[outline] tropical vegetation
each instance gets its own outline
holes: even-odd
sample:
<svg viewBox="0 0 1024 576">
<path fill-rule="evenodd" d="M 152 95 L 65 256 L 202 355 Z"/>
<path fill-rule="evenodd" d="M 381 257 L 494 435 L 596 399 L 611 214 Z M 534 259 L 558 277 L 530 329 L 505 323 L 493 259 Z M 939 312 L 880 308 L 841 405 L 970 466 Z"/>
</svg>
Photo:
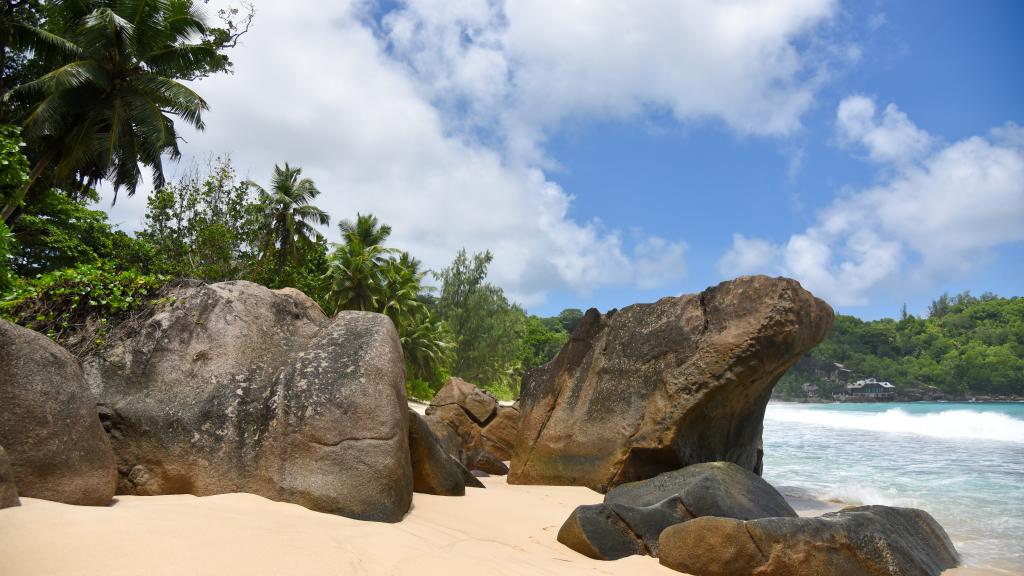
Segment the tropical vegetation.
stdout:
<svg viewBox="0 0 1024 576">
<path fill-rule="evenodd" d="M 833 363 L 841 363 L 859 377 L 872 377 L 893 383 L 900 389 L 930 386 L 957 397 L 969 397 L 979 395 L 1024 396 L 1024 297 L 1004 298 L 988 293 L 977 297 L 966 292 L 956 295 L 944 294 L 931 303 L 927 317 L 919 318 L 903 312 L 900 319 L 866 321 L 850 316 L 838 315 L 829 338 L 810 353 L 811 357 Z M 835 385 L 805 371 L 793 370 L 780 383 L 780 391 L 796 397 L 801 382 L 817 381 L 826 393 Z"/>
<path fill-rule="evenodd" d="M 169 285 L 187 278 L 202 281 L 247 280 L 273 288 L 295 287 L 312 297 L 328 315 L 347 310 L 378 312 L 392 319 L 405 353 L 409 393 L 426 399 L 454 374 L 484 386 L 503 398 L 514 398 L 526 372 L 554 358 L 584 317 L 582 310 L 569 308 L 554 318 L 531 316 L 487 278 L 493 254 L 460 251 L 448 266 L 432 271 L 392 240 L 401 236 L 371 214 L 332 215 L 320 207 L 323 195 L 314 181 L 289 162 L 257 168 L 266 179 L 240 179 L 228 156 L 211 158 L 171 181 L 165 174 L 163 160 L 180 158 L 183 132 L 202 129 L 209 104 L 189 81 L 231 71 L 230 51 L 250 28 L 255 13 L 250 5 L 221 9 L 212 21 L 203 15 L 204 0 L 4 0 L 0 10 L 0 316 L 44 332 L 77 352 L 104 343 L 108 327 L 162 303 Z M 901 383 L 932 385 L 951 392 L 1024 393 L 1024 302 L 1020 300 L 963 294 L 936 300 L 928 317 L 866 322 L 840 315 L 831 337 L 811 354 L 817 358 L 843 363 L 858 372 Z M 118 230 L 96 206 L 101 185 L 130 194 L 147 189 L 146 213 L 134 235 Z M 330 243 L 324 233 L 331 221 L 338 222 L 338 243 Z M 796 385 L 801 375 L 793 374 L 783 386 Z"/>
</svg>

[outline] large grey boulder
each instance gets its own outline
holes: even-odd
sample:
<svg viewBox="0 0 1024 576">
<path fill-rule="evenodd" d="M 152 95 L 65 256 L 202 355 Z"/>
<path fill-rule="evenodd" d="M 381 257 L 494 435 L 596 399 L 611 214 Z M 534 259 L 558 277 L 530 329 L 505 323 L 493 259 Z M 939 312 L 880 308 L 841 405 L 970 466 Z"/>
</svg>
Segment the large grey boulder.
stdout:
<svg viewBox="0 0 1024 576">
<path fill-rule="evenodd" d="M 831 308 L 790 279 L 748 275 L 695 294 L 635 305 L 603 315 L 591 308 L 556 359 L 527 373 L 520 396 L 521 419 L 513 452 L 509 483 L 523 484 L 585 485 L 604 493 L 608 488 L 701 462 L 730 461 L 757 473 L 761 467 L 760 441 L 764 411 L 775 384 L 788 369 L 828 334 L 834 316 Z"/>
<path fill-rule="evenodd" d="M 77 359 L 44 335 L 0 319 L 0 444 L 6 449 L 18 494 L 23 496 L 79 505 L 108 505 L 114 495 L 117 475 L 114 456 L 97 414 L 96 402 L 85 381 Z"/>
<path fill-rule="evenodd" d="M 1 445 L 0 447 L 0 509 L 12 507 L 20 506 L 20 501 L 15 484 L 13 472 L 11 468 L 9 458 Z"/>
<path fill-rule="evenodd" d="M 744 519 L 798 516 L 781 494 L 759 476 L 733 463 L 716 462 L 698 464 L 660 475 L 650 479 L 621 485 L 608 492 L 602 504 L 580 506 L 567 519 L 558 535 L 558 540 L 574 550 L 596 559 L 611 560 L 634 554 L 659 555 L 659 536 L 670 526 L 704 516 L 711 516 Z"/>
<path fill-rule="evenodd" d="M 670 527 L 660 534 L 660 562 L 669 568 L 696 576 L 732 576 L 750 574 L 765 576 L 938 576 L 945 570 L 959 565 L 959 557 L 947 534 L 928 513 L 917 509 L 867 506 L 847 509 L 813 518 L 772 518 L 747 521 L 714 517 L 704 517 Z"/>
<path fill-rule="evenodd" d="M 101 404 L 101 414 L 118 457 L 119 493 L 146 495 L 184 493 L 199 495 L 248 492 L 318 510 L 366 520 L 399 521 L 410 507 L 413 481 L 408 441 L 403 355 L 395 328 L 387 316 L 363 312 L 344 312 L 329 320 L 307 296 L 293 289 L 275 291 L 242 281 L 178 287 L 169 295 L 172 301 L 143 322 L 115 328 L 108 340 L 112 343 L 83 360 L 86 377 Z"/>
</svg>

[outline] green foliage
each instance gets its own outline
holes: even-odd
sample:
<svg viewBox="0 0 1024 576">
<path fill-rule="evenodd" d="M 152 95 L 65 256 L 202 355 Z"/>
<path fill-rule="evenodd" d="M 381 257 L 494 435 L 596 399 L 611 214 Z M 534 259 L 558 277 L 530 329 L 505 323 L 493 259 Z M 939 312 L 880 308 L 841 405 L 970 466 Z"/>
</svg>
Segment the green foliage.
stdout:
<svg viewBox="0 0 1024 576">
<path fill-rule="evenodd" d="M 332 314 L 342 310 L 362 310 L 386 314 L 395 324 L 404 352 L 407 370 L 407 391 L 412 397 L 430 398 L 448 377 L 453 359 L 453 336 L 446 323 L 440 320 L 425 303 L 428 289 L 421 284 L 426 272 L 420 271 L 420 262 L 407 253 L 388 248 L 384 244 L 391 232 L 391 227 L 380 223 L 375 216 L 358 214 L 355 221 L 342 221 L 339 225 L 343 242 L 336 245 L 328 260 L 328 271 L 324 278 L 327 286 L 323 299 L 325 310 Z"/>
<path fill-rule="evenodd" d="M 164 187 L 162 157 L 180 158 L 176 120 L 201 131 L 204 127 L 202 113 L 208 109 L 206 101 L 180 80 L 193 80 L 231 68 L 225 53 L 249 27 L 253 12 L 244 17 L 230 10 L 220 12 L 225 28 L 210 26 L 193 0 L 140 2 L 127 0 L 84 0 L 43 3 L 39 13 L 21 10 L 17 15 L 4 10 L 0 23 L 0 34 L 5 55 L 8 39 L 14 40 L 21 53 L 31 55 L 31 64 L 19 68 L 39 70 L 40 75 L 9 90 L 4 99 L 23 120 L 26 140 L 30 143 L 33 168 L 26 183 L 5 200 L 0 216 L 10 224 L 36 182 L 36 189 L 60 188 L 73 195 L 103 179 L 112 183 L 115 193 L 123 187 L 133 195 L 142 177 L 140 165 L 151 169 L 155 188 Z"/>
<path fill-rule="evenodd" d="M 10 256 L 14 249 L 16 244 L 13 235 L 7 226 L 0 220 L 0 295 L 11 288 L 12 284 L 16 281 L 16 277 L 13 272 L 10 265 Z"/>
<path fill-rule="evenodd" d="M 584 314 L 583 310 L 573 308 L 563 310 L 558 317 L 559 322 L 563 330 L 570 334 L 574 332 L 581 321 L 582 321 Z"/>
<path fill-rule="evenodd" d="M 528 316 L 525 320 L 523 336 L 520 346 L 519 362 L 524 373 L 551 360 L 562 348 L 569 338 L 569 334 L 565 329 L 560 316 L 555 318 L 542 318 L 535 316 Z"/>
<path fill-rule="evenodd" d="M 168 281 L 168 277 L 157 275 L 144 275 L 134 270 L 116 271 L 107 266 L 82 265 L 77 267 L 51 272 L 25 282 L 0 301 L 0 316 L 18 324 L 46 334 L 60 343 L 79 349 L 93 345 L 102 345 L 107 326 L 127 313 L 142 306 L 155 303 L 159 298 L 159 291 Z M 87 342 L 79 338 L 83 332 L 90 336 Z"/>
<path fill-rule="evenodd" d="M 220 67 L 217 49 L 190 41 L 197 35 L 208 35 L 206 23 L 191 2 L 114 2 L 94 0 L 60 3 L 59 12 L 46 21 L 46 29 L 36 28 L 33 48 L 51 71 L 10 91 L 13 98 L 31 103 L 25 121 L 25 137 L 40 150 L 37 167 L 53 169 L 56 183 L 77 177 L 84 182 L 108 179 L 116 190 L 125 187 L 132 195 L 141 179 L 140 163 L 152 169 L 156 189 L 164 185 L 161 155 L 179 158 L 178 138 L 172 114 L 197 129 L 203 129 L 202 112 L 209 109 L 204 99 L 177 80 L 207 69 Z"/>
<path fill-rule="evenodd" d="M 471 260 L 463 248 L 450 266 L 435 274 L 442 283 L 440 295 L 436 303 L 436 308 L 440 316 L 451 328 L 455 336 L 455 360 L 452 373 L 489 389 L 500 397 L 513 397 L 518 390 L 522 372 L 520 358 L 522 341 L 526 323 L 525 314 L 521 308 L 509 302 L 501 289 L 486 282 L 487 268 L 493 257 L 489 252 L 474 254 Z"/>
<path fill-rule="evenodd" d="M 121 248 L 126 249 L 124 238 L 119 238 L 107 219 L 105 211 L 90 209 L 87 203 L 97 198 L 94 191 L 76 200 L 56 190 L 46 191 L 31 204 L 13 224 L 11 228 L 20 246 L 12 253 L 14 267 L 21 276 L 29 276 L 75 266 L 79 264 L 98 264 L 102 261 L 111 261 L 124 254 L 117 254 L 114 242 L 121 242 Z"/>
<path fill-rule="evenodd" d="M 252 272 L 256 246 L 260 236 L 257 218 L 259 208 L 248 184 L 238 180 L 228 158 L 215 158 L 210 161 L 206 176 L 201 178 L 195 171 L 172 184 L 152 193 L 147 200 L 147 210 L 144 221 L 145 227 L 137 237 L 150 245 L 159 257 L 148 264 L 154 271 L 176 277 L 197 278 L 212 282 L 241 278 Z"/>
<path fill-rule="evenodd" d="M 944 294 L 932 302 L 929 318 L 923 319 L 908 315 L 899 320 L 887 319 L 866 322 L 850 316 L 837 316 L 831 336 L 811 353 L 812 358 L 841 363 L 858 374 L 890 381 L 899 387 L 934 386 L 950 394 L 1024 395 L 1024 298 L 1000 298 L 988 293 L 978 297 L 963 293 L 955 296 Z"/>
<path fill-rule="evenodd" d="M 21 138 L 21 132 L 19 128 L 8 125 L 0 125 L 0 201 L 13 197 L 20 188 L 29 180 L 30 164 L 24 152 L 24 143 Z"/>
<path fill-rule="evenodd" d="M 247 182 L 258 192 L 259 213 L 257 217 L 263 233 L 260 245 L 264 262 L 272 259 L 276 262 L 274 270 L 278 278 L 282 277 L 288 265 L 299 263 L 303 250 L 309 250 L 315 242 L 323 240 L 323 236 L 314 225 L 329 225 L 329 217 L 324 211 L 309 203 L 321 193 L 310 178 L 301 178 L 301 168 L 292 168 L 286 163 L 283 168 L 275 165 L 269 191 L 252 181 Z"/>
</svg>

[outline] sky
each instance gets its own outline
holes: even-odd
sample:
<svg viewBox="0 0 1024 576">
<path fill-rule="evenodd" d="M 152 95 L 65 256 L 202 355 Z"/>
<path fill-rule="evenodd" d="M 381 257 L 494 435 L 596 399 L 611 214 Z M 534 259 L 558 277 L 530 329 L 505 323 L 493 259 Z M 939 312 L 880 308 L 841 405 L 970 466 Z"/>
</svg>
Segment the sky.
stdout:
<svg viewBox="0 0 1024 576">
<path fill-rule="evenodd" d="M 372 2 L 349 0 L 256 0 L 256 25 L 231 54 L 235 73 L 203 79 L 194 87 L 210 103 L 205 132 L 184 134 L 183 161 L 164 169 L 171 178 L 213 155 L 229 155 L 240 175 L 267 184 L 275 164 L 300 165 L 322 192 L 316 203 L 338 220 L 370 212 L 394 228 L 392 242 L 436 270 L 448 264 L 460 248 L 494 253 L 489 279 L 532 313 L 551 316 L 566 307 L 609 309 L 700 290 L 739 275 L 758 273 L 793 277 L 840 312 L 868 319 L 896 316 L 904 303 L 911 313 L 924 314 L 931 299 L 945 291 L 1021 295 L 1024 284 L 1024 19 L 1024 3 L 1014 0 L 955 1 L 723 0 L 423 0 Z M 110 205 L 109 193 L 101 204 L 124 230 L 141 227 L 145 192 Z M 339 237 L 333 221 L 327 237 Z"/>
</svg>

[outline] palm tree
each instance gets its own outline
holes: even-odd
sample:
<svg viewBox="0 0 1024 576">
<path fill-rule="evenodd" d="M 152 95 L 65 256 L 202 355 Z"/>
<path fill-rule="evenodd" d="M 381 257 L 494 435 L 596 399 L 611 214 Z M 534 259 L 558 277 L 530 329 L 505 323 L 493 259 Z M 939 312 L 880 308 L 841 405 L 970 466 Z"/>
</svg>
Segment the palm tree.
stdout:
<svg viewBox="0 0 1024 576">
<path fill-rule="evenodd" d="M 404 324 L 399 329 L 399 335 L 405 358 L 409 378 L 431 382 L 435 380 L 438 371 L 450 370 L 455 358 L 455 347 L 454 336 L 444 322 L 429 314 L 424 314 Z"/>
<path fill-rule="evenodd" d="M 52 2 L 59 10 L 62 35 L 29 26 L 22 27 L 33 37 L 33 49 L 53 67 L 52 71 L 11 91 L 4 97 L 29 103 L 23 133 L 36 157 L 28 182 L 3 208 L 0 215 L 6 222 L 25 199 L 26 193 L 46 173 L 51 183 L 69 183 L 86 188 L 105 178 L 113 185 L 116 194 L 121 187 L 133 195 L 141 179 L 140 163 L 151 170 L 154 187 L 159 188 L 165 184 L 161 156 L 179 159 L 178 136 L 173 117 L 179 118 L 199 131 L 203 129 L 202 112 L 209 108 L 205 100 L 175 78 L 189 78 L 226 67 L 226 60 L 211 41 L 192 43 L 192 39 L 205 37 L 210 31 L 192 0 L 56 0 Z"/>
<path fill-rule="evenodd" d="M 300 253 L 299 248 L 323 239 L 323 235 L 313 226 L 330 224 L 328 213 L 309 203 L 321 193 L 310 178 L 301 178 L 301 168 L 292 168 L 286 162 L 284 168 L 275 165 L 269 192 L 251 180 L 247 183 L 255 188 L 260 198 L 261 210 L 261 218 L 265 232 L 263 243 L 263 256 L 267 257 L 272 254 L 276 254 L 275 271 L 279 280 L 289 260 L 298 261 Z"/>
<path fill-rule="evenodd" d="M 330 313 L 345 310 L 380 311 L 383 306 L 387 281 L 385 269 L 391 250 L 380 245 L 364 246 L 359 240 L 337 244 L 330 257 L 329 270 L 327 274 L 328 288 L 327 300 Z"/>
<path fill-rule="evenodd" d="M 398 258 L 388 260 L 384 269 L 384 276 L 385 280 L 380 308 L 380 312 L 389 316 L 397 327 L 413 322 L 418 318 L 428 313 L 426 306 L 420 299 L 420 294 L 425 291 L 421 283 L 426 273 L 419 270 L 420 262 L 405 252 L 401 252 Z"/>
<path fill-rule="evenodd" d="M 377 217 L 371 214 L 357 214 L 357 221 L 345 220 L 339 221 L 339 228 L 343 242 L 348 243 L 357 242 L 366 247 L 382 245 L 392 233 L 392 228 L 388 225 L 380 223 Z"/>
</svg>

